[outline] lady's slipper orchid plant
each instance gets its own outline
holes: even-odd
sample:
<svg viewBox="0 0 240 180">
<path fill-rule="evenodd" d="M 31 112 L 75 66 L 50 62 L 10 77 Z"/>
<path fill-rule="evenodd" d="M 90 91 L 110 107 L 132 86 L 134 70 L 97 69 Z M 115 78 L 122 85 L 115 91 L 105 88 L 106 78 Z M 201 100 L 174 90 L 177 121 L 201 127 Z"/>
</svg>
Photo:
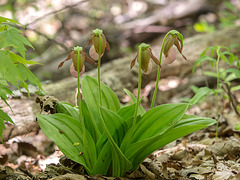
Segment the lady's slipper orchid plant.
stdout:
<svg viewBox="0 0 240 180">
<path fill-rule="evenodd" d="M 185 103 L 166 104 L 153 108 L 146 112 L 140 104 L 141 76 L 141 71 L 147 72 L 149 68 L 150 58 L 157 64 L 160 70 L 161 58 L 159 61 L 153 55 L 150 46 L 144 43 L 139 46 L 138 54 L 131 63 L 132 68 L 137 60 L 139 65 L 139 76 L 138 93 L 137 98 L 128 90 L 124 91 L 133 99 L 130 105 L 121 106 L 120 101 L 112 89 L 100 81 L 100 64 L 101 56 L 104 52 L 105 48 L 110 50 L 109 46 L 101 30 L 96 29 L 92 35 L 89 42 L 92 43 L 95 50 L 98 55 L 98 80 L 89 76 L 85 76 L 79 79 L 80 71 L 84 71 L 84 60 L 88 58 L 81 47 L 76 47 L 69 55 L 67 59 L 60 63 L 58 67 L 60 68 L 65 61 L 72 59 L 73 63 L 71 67 L 72 71 L 77 71 L 78 95 L 78 107 L 72 105 L 67 103 L 59 102 L 57 105 L 57 114 L 45 115 L 38 114 L 37 118 L 40 126 L 45 135 L 56 143 L 59 148 L 67 157 L 83 166 L 88 175 L 108 175 L 116 177 L 120 177 L 125 176 L 127 172 L 136 170 L 148 155 L 167 144 L 179 138 L 197 130 L 204 128 L 215 123 L 215 120 L 208 118 L 204 118 L 186 114 L 189 105 Z M 175 35 L 178 31 L 171 31 L 170 34 Z M 82 99 L 80 92 L 80 87 L 82 91 Z M 164 49 L 169 54 L 169 49 Z M 179 43 L 180 51 L 182 46 Z M 162 53 L 164 45 L 160 51 Z"/>
<path fill-rule="evenodd" d="M 100 105 L 102 105 L 101 85 L 100 82 L 100 70 L 101 58 L 103 55 L 106 48 L 110 53 L 110 48 L 109 44 L 106 39 L 104 33 L 103 35 L 103 31 L 97 28 L 98 29 L 93 30 L 93 34 L 91 34 L 91 36 L 87 45 L 88 46 L 92 44 L 92 47 L 90 49 L 90 53 L 89 53 L 92 58 L 96 60 L 98 54 L 98 79 L 99 97 Z M 94 53 L 96 52 L 97 54 Z"/>
<path fill-rule="evenodd" d="M 175 34 L 173 35 L 168 36 L 166 40 L 164 45 L 163 52 L 165 56 L 166 62 L 169 64 L 173 63 L 175 61 L 176 57 L 176 51 L 173 47 L 174 44 L 177 48 L 179 52 L 180 53 L 181 53 L 183 58 L 186 60 L 188 59 L 182 54 L 183 45 L 181 40 L 178 36 L 178 35 Z"/>
<path fill-rule="evenodd" d="M 161 64 L 163 54 L 165 55 L 166 61 L 169 65 L 170 64 L 174 62 L 176 58 L 176 51 L 173 47 L 173 45 L 175 45 L 180 53 L 181 53 L 183 58 L 186 60 L 188 59 L 182 54 L 183 44 L 183 37 L 181 33 L 180 33 L 176 30 L 170 30 L 165 36 L 163 40 L 161 49 L 160 53 L 159 62 Z M 158 83 L 160 79 L 160 77 L 161 69 L 159 65 L 157 76 L 155 88 L 152 100 L 151 107 L 152 108 L 154 107 L 156 96 L 158 88 Z"/>
</svg>

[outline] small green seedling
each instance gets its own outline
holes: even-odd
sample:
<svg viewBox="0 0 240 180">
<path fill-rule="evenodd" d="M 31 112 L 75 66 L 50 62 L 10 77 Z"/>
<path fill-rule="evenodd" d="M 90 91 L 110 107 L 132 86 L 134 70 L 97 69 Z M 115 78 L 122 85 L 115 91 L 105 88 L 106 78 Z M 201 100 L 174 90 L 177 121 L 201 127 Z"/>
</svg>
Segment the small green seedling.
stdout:
<svg viewBox="0 0 240 180">
<path fill-rule="evenodd" d="M 194 97 L 189 101 L 191 104 L 195 104 L 199 102 L 199 100 L 206 96 L 214 93 L 216 95 L 217 117 L 216 134 L 216 138 L 218 137 L 218 133 L 219 111 L 219 94 L 224 92 L 224 86 L 229 87 L 231 83 L 232 80 L 240 78 L 240 71 L 237 69 L 233 67 L 235 66 L 240 67 L 239 61 L 237 57 L 232 53 L 231 53 L 227 47 L 221 46 L 216 46 L 212 47 L 209 47 L 200 55 L 200 59 L 196 61 L 194 66 L 193 71 L 194 72 L 198 65 L 199 65 L 204 62 L 209 62 L 214 71 L 203 71 L 204 75 L 213 77 L 217 78 L 216 89 L 211 89 L 207 87 L 200 88 L 196 93 Z M 231 94 L 232 92 L 240 89 L 240 85 L 233 87 L 231 87 L 231 89 L 227 88 L 227 91 L 226 95 L 229 99 L 233 98 Z M 222 61 L 230 68 L 226 69 L 220 68 L 219 65 L 220 61 Z M 210 51 L 211 53 L 210 57 L 209 56 L 205 54 Z M 236 110 L 236 105 L 232 104 L 235 108 Z M 216 58 L 214 58 L 215 56 L 216 54 Z"/>
</svg>

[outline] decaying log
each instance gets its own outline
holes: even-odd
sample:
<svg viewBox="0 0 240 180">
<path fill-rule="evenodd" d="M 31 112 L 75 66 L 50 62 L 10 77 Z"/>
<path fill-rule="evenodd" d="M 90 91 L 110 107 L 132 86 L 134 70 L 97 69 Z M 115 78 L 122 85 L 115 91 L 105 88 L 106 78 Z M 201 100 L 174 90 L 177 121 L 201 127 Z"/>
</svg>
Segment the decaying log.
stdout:
<svg viewBox="0 0 240 180">
<path fill-rule="evenodd" d="M 228 46 L 239 43 L 240 35 L 240 31 L 236 28 L 224 29 L 211 34 L 200 34 L 184 40 L 183 54 L 187 57 L 188 61 L 185 61 L 179 53 L 176 60 L 173 64 L 169 65 L 162 61 L 162 65 L 161 76 L 163 78 L 169 76 L 179 76 L 184 77 L 187 73 L 191 72 L 195 61 L 199 58 L 200 54 L 209 46 L 213 46 L 218 45 Z M 135 67 L 130 71 L 130 63 L 134 56 L 133 54 L 127 57 L 118 59 L 113 61 L 106 64 L 102 65 L 101 70 L 101 80 L 113 89 L 113 90 L 121 99 L 124 95 L 123 89 L 125 88 L 130 90 L 130 91 L 137 87 L 138 81 L 137 62 Z M 53 84 L 45 85 L 44 88 L 49 95 L 53 95 L 59 99 L 65 101 L 73 103 L 74 101 L 74 95 L 77 82 L 75 78 L 70 77 L 62 80 Z M 156 79 L 157 68 L 153 63 L 153 68 L 151 73 L 146 75 L 144 74 L 142 77 L 143 83 L 143 87 L 151 81 Z M 153 52 L 158 58 L 161 41 L 159 38 L 153 43 Z M 84 74 L 89 76 L 97 77 L 97 68 Z M 232 49 L 233 53 L 237 52 L 237 49 Z"/>
<path fill-rule="evenodd" d="M 224 29 L 211 34 L 200 34 L 184 40 L 184 45 L 183 54 L 188 58 L 188 62 L 182 59 L 181 55 L 177 55 L 177 59 L 172 65 L 167 65 L 164 61 L 162 64 L 161 77 L 163 78 L 169 76 L 178 76 L 183 77 L 192 71 L 193 63 L 197 60 L 204 49 L 209 46 L 219 45 L 228 46 L 239 43 L 240 35 L 238 28 L 233 28 L 229 29 Z M 129 66 L 131 61 L 135 55 L 133 54 L 128 57 L 117 59 L 101 66 L 101 80 L 111 87 L 121 99 L 124 95 L 123 89 L 125 88 L 131 90 L 137 87 L 138 81 L 137 62 L 135 67 L 131 71 Z M 3 140 L 5 141 L 17 135 L 27 134 L 30 130 L 36 130 L 37 123 L 35 120 L 35 116 L 36 112 L 40 112 L 39 105 L 34 102 L 34 98 L 28 99 L 23 102 L 23 99 L 18 99 L 10 100 L 9 103 L 12 107 L 14 112 L 13 114 L 7 107 L 3 110 L 10 114 L 17 126 L 7 125 L 8 130 L 3 132 Z M 72 103 L 75 104 L 75 90 L 77 86 L 76 78 L 67 78 L 55 83 L 42 85 L 48 95 L 53 95 L 61 101 Z M 150 74 L 142 76 L 143 82 L 143 86 L 156 79 L 157 66 L 153 65 L 153 69 Z M 161 42 L 158 38 L 153 44 L 153 53 L 158 57 Z M 97 70 L 95 69 L 84 74 L 89 75 L 97 78 Z M 237 52 L 237 49 L 232 49 L 233 53 Z M 190 85 L 194 85 L 194 81 L 190 81 Z M 203 83 L 200 81 L 196 81 L 196 83 Z M 170 90 L 174 93 L 175 93 L 175 90 Z"/>
</svg>

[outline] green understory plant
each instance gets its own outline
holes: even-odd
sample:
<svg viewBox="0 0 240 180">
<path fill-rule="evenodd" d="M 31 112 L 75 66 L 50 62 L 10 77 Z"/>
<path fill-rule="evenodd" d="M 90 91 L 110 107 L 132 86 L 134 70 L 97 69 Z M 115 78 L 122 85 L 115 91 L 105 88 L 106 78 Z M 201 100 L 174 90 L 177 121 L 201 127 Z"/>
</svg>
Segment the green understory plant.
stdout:
<svg viewBox="0 0 240 180">
<path fill-rule="evenodd" d="M 38 94 L 42 94 L 43 90 L 39 80 L 28 68 L 29 65 L 40 64 L 33 61 L 29 61 L 25 59 L 25 54 L 26 50 L 25 46 L 33 47 L 29 41 L 25 37 L 21 35 L 22 32 L 16 28 L 10 25 L 10 23 L 14 25 L 15 24 L 19 24 L 17 21 L 0 16 L 0 99 L 5 102 L 5 104 L 11 108 L 7 102 L 8 98 L 8 95 L 13 95 L 13 93 L 10 89 L 10 84 L 14 86 L 20 90 L 21 87 L 25 88 L 29 95 L 29 91 L 27 82 L 37 86 L 39 89 Z M 0 137 L 2 142 L 2 137 L 3 129 L 5 129 L 4 121 L 7 121 L 13 123 L 12 119 L 0 107 Z"/>
<path fill-rule="evenodd" d="M 233 92 L 240 89 L 240 85 L 231 87 L 231 81 L 235 80 L 240 78 L 240 71 L 234 67 L 240 68 L 240 65 L 239 60 L 234 54 L 230 52 L 228 48 L 223 46 L 215 46 L 213 47 L 209 47 L 200 55 L 200 59 L 196 61 L 194 66 L 193 71 L 194 72 L 198 65 L 199 65 L 204 62 L 209 62 L 214 71 L 204 71 L 203 74 L 207 76 L 215 77 L 217 81 L 216 84 L 216 89 L 211 89 L 207 87 L 202 87 L 197 90 L 195 96 L 188 102 L 192 105 L 198 103 L 202 98 L 212 94 L 216 94 L 217 121 L 216 130 L 216 139 L 218 136 L 219 112 L 219 101 L 220 94 L 222 94 L 230 100 L 234 109 L 236 113 L 238 113 L 236 105 L 233 98 L 232 93 Z M 226 68 L 221 68 L 219 64 L 221 60 L 223 63 L 224 61 L 224 67 L 228 67 Z M 210 56 L 207 55 L 208 52 L 210 52 Z"/>
<path fill-rule="evenodd" d="M 139 67 L 139 87 L 137 99 L 130 91 L 125 90 L 132 100 L 130 105 L 122 107 L 117 97 L 111 89 L 100 80 L 100 67 L 101 57 L 106 49 L 111 50 L 101 30 L 97 29 L 93 31 L 88 45 L 92 44 L 95 51 L 98 55 L 98 79 L 88 76 L 84 76 L 78 83 L 78 97 L 79 98 L 78 107 L 60 101 L 57 106 L 57 113 L 50 115 L 43 115 L 37 114 L 37 118 L 40 126 L 45 135 L 54 141 L 62 152 L 72 160 L 84 166 L 86 172 L 90 175 L 102 174 L 103 175 L 110 175 L 116 177 L 124 176 L 127 172 L 136 170 L 144 159 L 154 151 L 175 140 L 194 131 L 204 128 L 215 123 L 213 119 L 195 116 L 186 114 L 189 104 L 185 103 L 167 104 L 151 108 L 147 113 L 140 104 L 141 70 L 145 72 L 148 70 L 150 58 L 160 67 L 161 63 L 153 55 L 149 44 L 142 43 L 139 47 L 136 58 L 131 62 L 131 68 L 137 60 Z M 78 79 L 81 75 L 79 66 L 82 65 L 85 59 L 85 49 L 75 47 L 71 56 L 73 63 L 77 60 L 77 66 L 75 69 Z M 177 36 L 178 31 L 171 31 L 169 45 L 164 47 L 165 53 L 169 53 L 174 43 L 181 52 L 182 48 L 182 39 Z M 80 94 L 80 87 L 82 92 Z"/>
</svg>

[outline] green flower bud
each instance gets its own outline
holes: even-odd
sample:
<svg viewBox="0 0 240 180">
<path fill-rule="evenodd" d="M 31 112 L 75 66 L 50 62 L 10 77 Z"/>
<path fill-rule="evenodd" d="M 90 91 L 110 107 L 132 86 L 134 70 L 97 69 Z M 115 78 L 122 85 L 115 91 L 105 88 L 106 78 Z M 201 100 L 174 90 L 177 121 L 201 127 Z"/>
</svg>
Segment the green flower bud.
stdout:
<svg viewBox="0 0 240 180">
<path fill-rule="evenodd" d="M 177 48 L 179 52 L 186 61 L 188 59 L 182 54 L 183 44 L 181 40 L 178 36 L 177 34 L 172 34 L 168 36 L 166 40 L 163 48 L 163 52 L 165 56 L 167 63 L 171 63 L 175 61 L 176 57 L 176 52 L 173 48 L 173 46 L 174 44 Z"/>
<path fill-rule="evenodd" d="M 139 63 L 140 58 L 139 60 L 139 53 L 141 53 L 141 68 L 145 73 L 147 73 L 149 68 L 150 58 L 158 65 L 160 66 L 160 64 L 157 58 L 152 54 L 152 50 L 148 44 L 142 43 L 139 47 L 139 48 L 138 52 L 136 56 L 132 61 L 130 67 L 131 68 L 135 65 L 136 59 Z M 140 51 L 141 49 L 141 52 Z"/>
<path fill-rule="evenodd" d="M 101 37 L 101 50 L 100 54 L 104 54 L 106 48 L 107 49 L 109 53 L 110 49 L 110 47 L 102 31 L 103 30 L 95 29 L 94 31 L 93 29 L 93 34 L 91 34 L 91 39 L 90 37 L 89 42 L 87 46 L 91 44 L 93 44 L 95 51 L 98 55 L 99 51 L 100 44 L 99 40 L 99 37 Z"/>
</svg>

